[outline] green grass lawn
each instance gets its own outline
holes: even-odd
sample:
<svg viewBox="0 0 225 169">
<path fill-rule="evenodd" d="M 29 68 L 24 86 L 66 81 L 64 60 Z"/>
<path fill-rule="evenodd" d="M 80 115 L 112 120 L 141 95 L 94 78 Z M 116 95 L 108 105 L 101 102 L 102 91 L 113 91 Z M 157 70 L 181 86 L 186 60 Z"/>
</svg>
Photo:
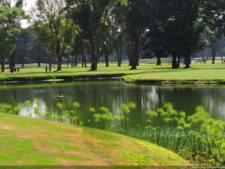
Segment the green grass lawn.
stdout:
<svg viewBox="0 0 225 169">
<path fill-rule="evenodd" d="M 185 81 L 216 82 L 223 82 L 224 84 L 225 78 L 225 64 L 218 61 L 217 64 L 213 65 L 209 62 L 205 64 L 203 63 L 196 63 L 192 64 L 192 69 L 182 69 L 184 68 L 176 69 L 171 69 L 171 65 L 165 63 L 161 66 L 157 66 L 154 64 L 147 64 L 142 60 L 137 70 L 130 70 L 130 68 L 127 64 L 123 64 L 123 66 L 119 67 L 114 63 L 110 64 L 110 67 L 105 67 L 104 64 L 99 64 L 97 71 L 89 71 L 91 65 L 88 65 L 88 68 L 77 67 L 73 68 L 67 68 L 65 64 L 61 72 L 57 72 L 55 67 L 51 73 L 46 73 L 44 66 L 40 68 L 35 68 L 34 64 L 30 65 L 26 65 L 27 68 L 19 70 L 21 72 L 10 73 L 8 69 L 5 73 L 0 73 L 0 81 L 19 81 L 36 80 L 55 79 L 59 78 L 60 79 L 77 79 L 81 78 L 102 77 L 123 77 L 126 81 L 131 82 L 157 81 Z"/>
<path fill-rule="evenodd" d="M 186 69 L 182 68 L 178 69 L 171 69 L 170 66 L 166 65 L 157 67 L 153 66 L 152 69 L 145 72 L 132 75 L 128 75 L 123 78 L 126 79 L 124 80 L 133 82 L 134 80 L 135 82 L 142 81 L 163 81 L 173 81 L 177 82 L 188 81 L 210 82 L 224 82 L 225 80 L 225 64 L 217 64 L 213 65 L 209 63 L 206 64 L 196 63 L 192 64 L 192 68 L 190 69 Z"/>
<path fill-rule="evenodd" d="M 59 123 L 34 119 L 12 115 L 4 114 L 0 113 L 0 166 L 60 166 L 136 166 L 156 166 L 166 168 L 163 166 L 190 166 L 190 164 L 174 153 L 158 146 L 147 142 L 124 136 L 94 129 L 84 127 L 80 127 Z"/>
</svg>

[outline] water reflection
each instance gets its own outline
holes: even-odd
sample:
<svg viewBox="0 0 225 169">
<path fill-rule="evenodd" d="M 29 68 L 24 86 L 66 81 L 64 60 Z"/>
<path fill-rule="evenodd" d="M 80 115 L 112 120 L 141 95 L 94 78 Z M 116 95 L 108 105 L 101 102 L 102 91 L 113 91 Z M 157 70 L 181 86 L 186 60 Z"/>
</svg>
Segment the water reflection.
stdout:
<svg viewBox="0 0 225 169">
<path fill-rule="evenodd" d="M 64 110 L 60 110 L 57 106 L 57 103 L 61 103 L 65 109 L 72 109 L 72 106 L 75 101 L 79 102 L 81 106 L 78 113 L 80 118 L 87 122 L 92 117 L 88 108 L 92 107 L 98 110 L 101 106 L 107 107 L 116 115 L 119 113 L 122 103 L 135 102 L 137 107 L 135 111 L 131 112 L 130 117 L 129 117 L 132 124 L 145 123 L 146 116 L 145 113 L 148 110 L 155 110 L 160 107 L 162 107 L 164 103 L 169 102 L 173 104 L 175 108 L 180 111 L 183 110 L 189 115 L 194 114 L 196 106 L 200 105 L 204 106 L 206 110 L 215 118 L 225 120 L 225 88 L 212 88 L 186 87 L 188 88 L 180 87 L 169 87 L 145 85 L 136 85 L 115 81 L 101 81 L 95 82 L 80 82 L 68 83 L 50 86 L 35 87 L 31 85 L 20 87 L 9 87 L 0 88 L 0 102 L 14 105 L 30 100 L 31 104 L 28 112 L 26 108 L 22 108 L 19 115 L 28 116 L 37 116 L 33 114 L 35 107 L 37 107 L 42 115 L 48 111 L 54 114 L 62 114 Z M 65 98 L 57 98 L 57 96 L 65 96 Z M 39 104 L 36 103 L 36 99 L 40 100 Z"/>
</svg>

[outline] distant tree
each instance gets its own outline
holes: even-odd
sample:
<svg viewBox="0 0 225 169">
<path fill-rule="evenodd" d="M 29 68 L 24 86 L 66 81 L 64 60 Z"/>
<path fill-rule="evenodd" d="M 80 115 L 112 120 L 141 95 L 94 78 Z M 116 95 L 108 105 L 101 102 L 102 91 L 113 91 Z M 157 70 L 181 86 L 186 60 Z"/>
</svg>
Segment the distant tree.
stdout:
<svg viewBox="0 0 225 169">
<path fill-rule="evenodd" d="M 24 0 L 1 0 L 0 2 L 0 6 L 5 6 L 9 8 L 22 8 L 24 4 Z M 14 72 L 15 64 L 15 52 L 16 46 L 13 51 L 10 54 L 10 71 L 13 72 Z M 14 36 L 13 38 L 13 42 L 15 45 L 16 37 L 17 36 Z M 23 19 L 25 19 L 26 18 L 24 14 Z"/>
<path fill-rule="evenodd" d="M 196 52 L 201 48 L 200 37 L 200 36 L 204 29 L 204 24 L 201 23 L 200 16 L 200 11 L 201 1 L 199 0 L 188 0 L 184 1 L 174 0 L 176 1 L 172 0 L 167 4 L 169 8 L 168 10 L 170 18 L 167 20 L 169 21 L 167 25 L 165 30 L 167 34 L 166 33 L 166 38 L 168 45 L 169 52 L 173 57 L 173 68 L 179 67 L 180 62 L 179 64 L 180 59 L 179 58 L 183 56 L 185 61 L 185 68 L 190 68 L 191 60 L 191 55 Z M 178 62 L 176 61 L 176 57 L 178 57 Z"/>
<path fill-rule="evenodd" d="M 225 1 L 223 0 L 215 0 L 213 1 L 209 0 L 205 0 L 202 6 L 202 16 L 204 23 L 205 21 L 206 27 L 205 32 L 207 36 L 206 40 L 208 47 L 209 45 L 210 52 L 212 59 L 212 64 L 215 64 L 216 54 L 218 50 L 220 41 L 221 41 L 225 34 L 225 29 L 224 31 L 225 25 L 225 12 L 224 14 L 225 6 Z"/>
<path fill-rule="evenodd" d="M 16 61 L 22 65 L 22 68 L 24 68 L 24 65 L 26 61 L 30 60 L 31 51 L 33 46 L 33 42 L 34 38 L 33 37 L 33 33 L 27 29 L 25 29 L 21 34 L 16 37 L 16 46 L 17 46 L 15 51 Z"/>
<path fill-rule="evenodd" d="M 131 69 L 136 69 L 137 65 L 138 66 L 140 51 L 141 50 L 140 41 L 141 36 L 144 32 L 146 28 L 146 17 L 145 12 L 146 1 L 144 0 L 128 0 L 128 4 L 127 9 L 128 9 L 127 14 L 126 32 L 127 48 L 127 52 L 129 60 L 129 63 L 131 67 Z"/>
<path fill-rule="evenodd" d="M 167 51 L 166 51 L 164 38 L 163 34 L 164 33 L 159 30 L 161 29 L 148 29 L 143 35 L 141 43 L 142 45 L 142 57 L 145 58 L 151 58 L 156 57 L 157 59 L 157 63 L 156 63 L 158 66 L 161 65 L 161 58 L 166 57 L 169 55 Z M 156 31 L 158 32 L 155 32 Z"/>
<path fill-rule="evenodd" d="M 80 33 L 82 34 L 77 35 L 74 40 L 74 42 L 72 46 L 72 50 L 71 54 L 75 57 L 74 64 L 76 67 L 78 64 L 78 59 L 80 55 L 81 57 L 82 63 L 82 67 L 87 67 L 87 60 L 85 54 L 85 38 L 84 40 L 82 35 L 84 34 Z"/>
<path fill-rule="evenodd" d="M 127 15 L 128 9 L 127 11 L 127 6 L 123 4 L 117 4 L 113 9 L 111 14 L 113 19 L 112 32 L 112 34 L 113 46 L 116 52 L 118 64 L 118 66 L 121 66 L 122 62 L 122 58 L 123 50 L 127 45 L 126 44 L 126 37 L 127 19 Z"/>
<path fill-rule="evenodd" d="M 201 49 L 202 45 L 201 41 L 200 36 L 204 29 L 204 24 L 201 23 L 200 17 L 201 1 L 199 0 L 188 0 L 184 1 L 176 0 L 162 0 L 158 1 L 150 0 L 146 0 L 152 7 L 147 14 L 146 20 L 149 31 L 146 35 L 147 45 L 149 46 L 145 46 L 145 50 L 149 48 L 149 52 L 153 53 L 157 56 L 159 64 L 159 59 L 160 55 L 164 56 L 167 55 L 171 55 L 173 59 L 172 62 L 172 68 L 178 68 L 180 65 L 181 57 L 185 59 L 186 68 L 190 68 L 191 60 L 191 55 Z"/>
<path fill-rule="evenodd" d="M 142 35 L 141 39 L 142 53 L 142 57 L 147 58 L 151 58 L 156 57 L 157 59 L 157 65 L 161 65 L 161 58 L 164 57 L 168 56 L 169 54 L 167 50 L 167 44 L 166 39 L 165 41 L 166 35 L 165 28 L 168 21 L 168 16 L 166 11 L 167 11 L 166 1 L 160 0 L 161 1 L 155 0 L 146 0 L 146 3 L 144 7 L 145 9 L 145 21 L 147 26 L 146 27 L 145 31 Z"/>
<path fill-rule="evenodd" d="M 91 69 L 92 71 L 97 70 L 98 56 L 100 52 L 100 44 L 98 44 L 100 37 L 99 33 L 102 32 L 102 20 L 104 23 L 104 17 L 106 12 L 118 2 L 122 2 L 123 1 L 115 0 L 107 0 L 109 1 L 103 0 L 81 0 L 83 1 L 77 0 L 67 0 L 68 5 L 73 9 L 73 19 L 76 24 L 79 25 L 80 29 L 83 31 L 84 39 L 88 40 L 88 45 L 90 53 Z"/>
<path fill-rule="evenodd" d="M 53 53 L 57 61 L 57 71 L 60 71 L 62 68 L 62 59 L 74 38 L 74 36 L 77 32 L 78 29 L 71 19 L 70 12 L 67 10 L 65 10 L 66 6 L 66 2 L 63 0 L 37 0 L 36 6 L 38 6 L 32 11 L 33 16 L 32 21 L 33 19 L 33 28 L 38 34 L 41 41 L 46 43 L 47 48 Z"/>
<path fill-rule="evenodd" d="M 25 14 L 23 10 L 19 8 L 10 8 L 6 6 L 0 6 L 0 59 L 2 71 L 3 73 L 5 70 L 5 60 L 7 56 L 11 55 L 12 56 L 14 54 L 16 46 L 15 41 L 16 36 L 20 34 L 22 31 L 20 28 L 20 21 L 25 18 L 26 18 Z M 11 72 L 13 72 L 15 67 L 16 66 L 12 67 L 13 65 L 12 63 L 11 66 Z M 14 66 L 15 64 L 14 57 L 12 58 L 11 56 L 11 63 L 13 58 Z"/>
</svg>

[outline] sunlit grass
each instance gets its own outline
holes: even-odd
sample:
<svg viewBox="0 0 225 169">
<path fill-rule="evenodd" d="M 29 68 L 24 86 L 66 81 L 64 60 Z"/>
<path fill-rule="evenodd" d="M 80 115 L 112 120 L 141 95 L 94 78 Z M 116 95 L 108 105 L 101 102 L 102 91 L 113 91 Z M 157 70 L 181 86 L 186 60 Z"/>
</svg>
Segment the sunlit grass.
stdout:
<svg viewBox="0 0 225 169">
<path fill-rule="evenodd" d="M 69 166 L 67 165 L 86 166 L 88 165 L 93 166 L 132 166 L 143 165 L 170 166 L 191 165 L 176 154 L 170 151 L 153 144 L 144 141 L 140 141 L 136 139 L 104 131 L 83 127 L 74 126 L 60 123 L 33 119 L 0 113 L 0 166 L 44 166 L 48 167 L 55 166 Z M 128 155 L 132 155 L 132 158 Z"/>
<path fill-rule="evenodd" d="M 33 80 L 40 80 L 61 78 L 62 79 L 75 79 L 80 77 L 84 78 L 85 77 L 121 77 L 123 76 L 126 81 L 137 81 L 135 82 L 142 81 L 160 81 L 158 80 L 167 81 L 191 80 L 200 81 L 225 81 L 225 64 L 220 61 L 213 65 L 209 62 L 205 63 L 193 63 L 191 69 L 184 69 L 182 64 L 180 69 L 171 69 L 171 64 L 167 63 L 163 63 L 161 66 L 157 66 L 154 64 L 148 64 L 149 60 L 141 60 L 140 65 L 137 70 L 131 70 L 127 63 L 125 63 L 119 68 L 116 63 L 111 63 L 109 67 L 105 67 L 105 63 L 99 63 L 97 71 L 90 71 L 90 63 L 87 68 L 83 68 L 80 66 L 71 68 L 69 64 L 68 68 L 67 65 L 63 65 L 62 71 L 58 72 L 56 71 L 56 67 L 50 72 L 45 73 L 45 68 L 46 64 L 42 64 L 42 68 L 37 68 L 36 64 L 25 65 L 25 69 L 20 69 L 20 72 L 10 73 L 8 68 L 5 73 L 0 73 L 0 80 L 16 80 L 20 81 Z"/>
</svg>

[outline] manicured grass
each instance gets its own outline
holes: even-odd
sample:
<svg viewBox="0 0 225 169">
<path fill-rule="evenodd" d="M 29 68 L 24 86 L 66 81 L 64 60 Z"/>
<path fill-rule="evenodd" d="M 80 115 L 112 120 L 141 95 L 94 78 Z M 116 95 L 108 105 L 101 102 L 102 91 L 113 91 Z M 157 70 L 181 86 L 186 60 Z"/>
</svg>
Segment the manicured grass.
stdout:
<svg viewBox="0 0 225 169">
<path fill-rule="evenodd" d="M 124 64 L 120 68 L 114 63 L 109 65 L 111 67 L 105 67 L 104 64 L 99 64 L 98 70 L 93 72 L 89 71 L 90 65 L 86 68 L 77 67 L 75 68 L 67 68 L 64 64 L 63 70 L 57 73 L 55 67 L 51 73 L 46 73 L 44 67 L 38 68 L 31 68 L 31 65 L 25 65 L 30 68 L 21 69 L 20 72 L 13 73 L 9 73 L 8 70 L 4 73 L 0 73 L 0 81 L 31 81 L 35 80 L 58 79 L 68 79 L 72 80 L 87 79 L 95 78 L 116 77 L 121 77 L 128 82 L 149 82 L 168 83 L 172 82 L 185 83 L 194 83 L 198 82 L 211 83 L 225 83 L 225 64 L 218 61 L 217 64 L 213 65 L 209 62 L 205 64 L 203 63 L 193 63 L 191 69 L 182 69 L 184 68 L 176 69 L 171 69 L 171 65 L 165 63 L 161 66 L 157 66 L 154 64 L 149 64 L 145 63 L 145 60 L 141 60 L 140 65 L 137 70 L 130 70 L 130 67 Z"/>
<path fill-rule="evenodd" d="M 135 82 L 141 82 L 156 81 L 167 82 L 187 82 L 187 83 L 192 81 L 195 82 L 207 82 L 211 83 L 216 82 L 224 83 L 225 81 L 225 64 L 218 64 L 214 65 L 207 63 L 208 64 L 195 63 L 197 64 L 193 64 L 191 69 L 181 69 L 183 68 L 177 69 L 171 69 L 170 67 L 163 65 L 165 66 L 155 67 L 153 68 L 147 72 L 130 75 L 125 76 L 124 78 L 126 81 Z"/>
<path fill-rule="evenodd" d="M 53 69 L 51 73 L 46 73 L 44 68 L 30 68 L 20 69 L 20 72 L 10 73 L 8 69 L 5 73 L 0 73 L 0 81 L 22 81 L 37 80 L 54 79 L 58 78 L 59 79 L 73 79 L 97 77 L 121 77 L 128 74 L 138 73 L 143 71 L 144 70 L 139 70 L 131 71 L 128 66 L 123 66 L 119 68 L 114 64 L 107 68 L 99 65 L 99 69 L 96 71 L 89 71 L 91 67 L 85 68 L 79 67 L 73 68 L 69 68 L 63 67 L 62 71 L 58 72 L 56 72 L 56 68 Z"/>
<path fill-rule="evenodd" d="M 190 166 L 190 164 L 174 153 L 158 146 L 147 142 L 124 136 L 107 132 L 84 127 L 73 126 L 54 122 L 33 119 L 0 113 L 0 166 L 78 166 L 159 166 L 165 168 L 162 166 Z"/>
</svg>

